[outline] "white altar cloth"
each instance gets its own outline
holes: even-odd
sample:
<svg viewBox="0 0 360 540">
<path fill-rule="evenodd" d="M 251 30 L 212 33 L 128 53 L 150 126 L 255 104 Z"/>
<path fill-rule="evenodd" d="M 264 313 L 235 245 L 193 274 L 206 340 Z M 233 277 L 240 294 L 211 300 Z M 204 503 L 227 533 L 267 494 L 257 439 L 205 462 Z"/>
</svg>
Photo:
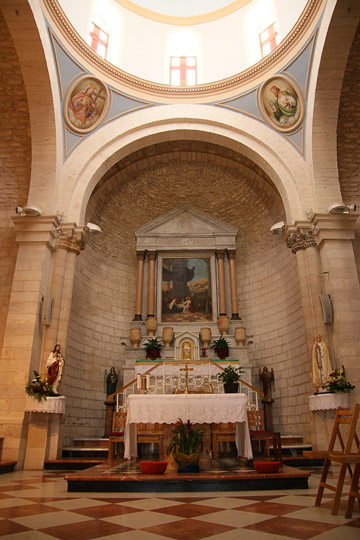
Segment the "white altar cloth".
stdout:
<svg viewBox="0 0 360 540">
<path fill-rule="evenodd" d="M 26 396 L 25 411 L 46 413 L 55 414 L 65 414 L 65 403 L 66 399 L 64 396 L 54 397 L 47 397 L 47 399 L 40 402 L 30 396 Z"/>
<path fill-rule="evenodd" d="M 238 455 L 252 460 L 252 451 L 246 410 L 247 396 L 241 393 L 236 394 L 154 394 L 150 395 L 138 394 L 129 394 L 127 403 L 128 409 L 125 433 L 125 444 L 124 457 L 130 459 L 137 456 L 136 424 L 140 422 L 147 423 L 157 423 L 174 424 L 180 417 L 184 422 L 199 423 L 209 423 L 232 422 L 236 423 L 236 430 L 235 439 Z"/>
</svg>

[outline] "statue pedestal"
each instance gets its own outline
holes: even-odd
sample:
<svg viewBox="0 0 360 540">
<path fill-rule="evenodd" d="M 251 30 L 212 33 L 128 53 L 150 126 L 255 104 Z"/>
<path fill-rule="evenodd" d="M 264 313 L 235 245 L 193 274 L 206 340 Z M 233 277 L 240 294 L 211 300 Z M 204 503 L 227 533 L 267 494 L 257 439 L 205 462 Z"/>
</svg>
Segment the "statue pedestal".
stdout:
<svg viewBox="0 0 360 540">
<path fill-rule="evenodd" d="M 24 462 L 24 469 L 43 469 L 45 459 L 59 459 L 62 449 L 62 443 L 64 423 L 65 405 L 66 398 L 62 396 L 58 397 L 47 397 L 46 401 L 38 402 L 32 397 L 26 396 L 25 411 L 30 413 L 28 416 L 28 431 Z"/>
<path fill-rule="evenodd" d="M 328 393 L 309 396 L 309 408 L 311 412 L 312 450 L 325 450 L 328 448 L 329 440 L 333 427 L 336 411 L 338 407 L 349 409 L 349 395 L 346 393 Z M 335 450 L 341 450 L 340 447 Z"/>
<path fill-rule="evenodd" d="M 274 398 L 273 400 L 272 398 L 266 399 L 265 398 L 261 400 L 264 405 L 264 414 L 265 428 L 267 431 L 274 432 L 273 415 L 272 406 L 274 402 Z"/>
<path fill-rule="evenodd" d="M 103 437 L 106 438 L 108 437 L 112 430 L 112 423 L 113 413 L 115 405 L 115 401 L 116 400 L 112 399 L 111 400 L 107 400 L 103 403 L 106 407 L 105 422 L 105 431 Z"/>
</svg>

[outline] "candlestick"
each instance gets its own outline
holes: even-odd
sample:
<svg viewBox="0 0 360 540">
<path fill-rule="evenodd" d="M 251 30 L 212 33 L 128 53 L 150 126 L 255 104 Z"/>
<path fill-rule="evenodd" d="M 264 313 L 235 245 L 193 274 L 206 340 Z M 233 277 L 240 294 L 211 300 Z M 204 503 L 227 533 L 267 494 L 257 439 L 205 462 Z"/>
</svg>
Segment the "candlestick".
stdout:
<svg viewBox="0 0 360 540">
<path fill-rule="evenodd" d="M 141 374 L 137 374 L 137 378 L 136 376 L 137 382 L 137 390 L 140 390 L 141 388 Z"/>
<path fill-rule="evenodd" d="M 146 376 L 146 390 L 149 390 L 150 386 L 150 376 L 148 373 Z"/>
</svg>

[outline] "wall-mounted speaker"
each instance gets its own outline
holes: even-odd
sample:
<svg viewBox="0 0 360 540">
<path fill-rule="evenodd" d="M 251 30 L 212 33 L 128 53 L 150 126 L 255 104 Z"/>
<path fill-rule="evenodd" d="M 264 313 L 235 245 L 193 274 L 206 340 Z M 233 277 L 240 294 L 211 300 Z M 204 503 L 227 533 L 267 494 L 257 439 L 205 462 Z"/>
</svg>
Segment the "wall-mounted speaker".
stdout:
<svg viewBox="0 0 360 540">
<path fill-rule="evenodd" d="M 53 297 L 48 295 L 43 299 L 41 313 L 41 324 L 49 326 L 51 323 L 52 310 L 53 302 Z"/>
<path fill-rule="evenodd" d="M 329 294 L 324 293 L 319 295 L 322 311 L 324 324 L 331 324 L 333 321 L 333 307 L 331 298 Z"/>
</svg>

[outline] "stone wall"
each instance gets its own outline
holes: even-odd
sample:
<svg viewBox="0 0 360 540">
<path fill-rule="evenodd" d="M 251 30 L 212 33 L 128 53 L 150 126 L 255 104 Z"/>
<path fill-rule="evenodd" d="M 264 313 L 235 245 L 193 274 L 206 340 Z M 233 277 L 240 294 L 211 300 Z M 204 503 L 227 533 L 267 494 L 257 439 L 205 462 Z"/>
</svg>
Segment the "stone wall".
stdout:
<svg viewBox="0 0 360 540">
<path fill-rule="evenodd" d="M 2 345 L 8 306 L 17 253 L 17 246 L 14 241 L 15 237 L 13 226 L 10 217 L 15 214 L 15 207 L 26 204 L 29 189 L 30 171 L 31 147 L 28 105 L 21 72 L 15 48 L 3 17 L 0 11 L 0 60 L 1 64 L 0 79 L 2 128 L 0 132 L 0 183 L 1 187 L 0 196 L 0 351 Z"/>
<path fill-rule="evenodd" d="M 309 438 L 308 413 L 308 396 L 311 392 L 310 369 L 307 353 L 305 331 L 296 259 L 290 250 L 286 248 L 281 238 L 278 236 L 278 247 L 264 254 L 261 259 L 242 265 L 238 270 L 239 290 L 241 314 L 246 324 L 248 334 L 253 335 L 254 344 L 249 349 L 249 356 L 253 363 L 253 384 L 262 390 L 262 384 L 258 377 L 258 368 L 268 367 L 269 370 L 274 369 L 275 375 L 275 389 L 273 393 L 274 403 L 273 408 L 275 429 L 285 434 L 302 434 Z"/>
</svg>

